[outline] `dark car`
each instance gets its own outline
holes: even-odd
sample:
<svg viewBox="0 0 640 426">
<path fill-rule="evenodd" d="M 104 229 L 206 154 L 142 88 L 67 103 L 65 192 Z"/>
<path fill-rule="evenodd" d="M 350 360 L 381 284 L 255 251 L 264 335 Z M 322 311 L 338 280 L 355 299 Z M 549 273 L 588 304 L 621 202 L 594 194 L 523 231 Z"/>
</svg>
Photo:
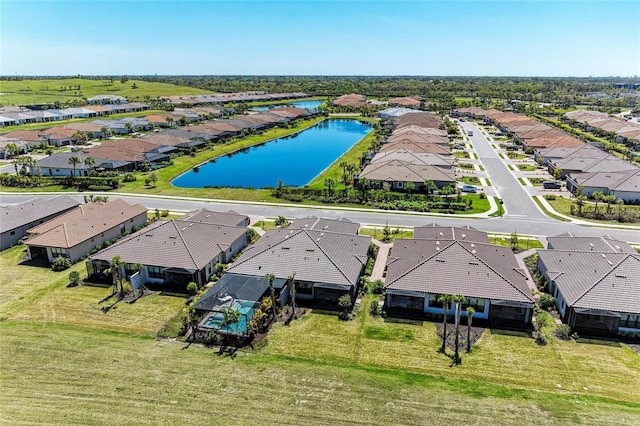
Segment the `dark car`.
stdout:
<svg viewBox="0 0 640 426">
<path fill-rule="evenodd" d="M 476 193 L 476 187 L 472 185 L 463 185 L 461 189 L 462 192 L 472 193 Z"/>
<path fill-rule="evenodd" d="M 559 189 L 561 188 L 561 184 L 557 182 L 549 181 L 544 181 L 543 184 L 544 189 Z"/>
</svg>

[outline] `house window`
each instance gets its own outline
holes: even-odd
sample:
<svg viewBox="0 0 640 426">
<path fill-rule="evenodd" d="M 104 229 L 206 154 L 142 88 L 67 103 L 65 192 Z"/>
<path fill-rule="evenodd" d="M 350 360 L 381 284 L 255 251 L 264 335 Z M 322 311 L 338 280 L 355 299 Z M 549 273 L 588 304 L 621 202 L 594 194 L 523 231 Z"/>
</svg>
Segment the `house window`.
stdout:
<svg viewBox="0 0 640 426">
<path fill-rule="evenodd" d="M 309 282 L 295 282 L 295 287 L 297 295 L 298 294 L 312 294 L 313 288 L 313 283 Z"/>
<path fill-rule="evenodd" d="M 125 223 L 122 223 L 120 226 L 120 233 L 122 234 L 124 233 L 126 229 L 125 227 Z"/>
<path fill-rule="evenodd" d="M 11 231 L 10 235 L 15 235 L 15 231 Z"/>
<path fill-rule="evenodd" d="M 469 307 L 472 307 L 475 311 L 476 312 L 484 312 L 485 308 L 485 301 L 484 299 L 474 298 L 465 298 L 465 299 L 462 305 L 462 310 L 466 310 L 468 306 Z"/>
<path fill-rule="evenodd" d="M 54 258 L 60 256 L 69 258 L 70 257 L 66 249 L 56 247 L 52 247 L 51 250 L 52 255 Z"/>
<path fill-rule="evenodd" d="M 632 328 L 640 328 L 640 315 L 621 314 L 621 317 L 619 323 L 619 327 Z"/>
<path fill-rule="evenodd" d="M 439 301 L 439 299 L 441 295 L 439 294 L 429 294 L 429 307 L 434 308 L 443 308 L 443 304 Z"/>
<path fill-rule="evenodd" d="M 162 269 L 159 267 L 154 266 L 150 266 L 146 268 L 148 273 L 149 278 L 163 279 Z"/>
</svg>

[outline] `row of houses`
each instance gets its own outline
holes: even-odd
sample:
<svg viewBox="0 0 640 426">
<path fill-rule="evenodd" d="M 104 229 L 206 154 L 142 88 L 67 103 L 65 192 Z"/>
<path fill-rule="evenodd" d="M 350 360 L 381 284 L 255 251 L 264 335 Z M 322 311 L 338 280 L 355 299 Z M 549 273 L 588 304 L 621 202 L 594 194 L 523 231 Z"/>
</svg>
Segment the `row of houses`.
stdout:
<svg viewBox="0 0 640 426">
<path fill-rule="evenodd" d="M 605 113 L 597 111 L 585 110 L 578 110 L 569 112 L 564 115 L 565 122 L 572 125 L 579 124 L 583 126 L 585 131 L 591 132 L 616 134 L 616 142 L 620 143 L 633 142 L 636 144 L 640 143 L 640 124 L 616 117 L 612 117 Z"/>
<path fill-rule="evenodd" d="M 432 181 L 438 189 L 455 183 L 455 174 L 448 136 L 446 131 L 439 128 L 442 123 L 441 117 L 435 114 L 403 108 L 400 113 L 394 115 L 385 121 L 383 127 L 389 135 L 383 139 L 377 152 L 370 153 L 362 158 L 361 163 L 362 170 L 357 177 L 357 180 L 367 179 L 370 187 L 382 187 L 385 182 L 394 190 L 405 190 L 408 182 L 413 184 L 415 190 L 423 190 L 427 181 Z M 380 112 L 385 116 L 389 116 L 387 110 Z"/>
<path fill-rule="evenodd" d="M 110 240 L 122 238 L 88 257 L 86 264 L 89 280 L 110 282 L 108 271 L 113 257 L 120 257 L 122 273 L 136 285 L 152 285 L 158 288 L 185 291 L 188 283 L 195 282 L 201 287 L 220 271 L 219 264 L 228 262 L 239 254 L 219 281 L 207 291 L 194 307 L 205 315 L 204 323 L 215 323 L 213 315 L 225 306 L 246 307 L 246 313 L 268 295 L 267 275 L 272 273 L 277 302 L 284 306 L 291 299 L 294 287 L 297 301 L 317 308 L 337 310 L 339 298 L 347 294 L 354 299 L 370 253 L 371 237 L 358 235 L 359 224 L 344 219 L 334 220 L 310 217 L 294 220 L 288 228 L 269 230 L 245 250 L 249 217 L 232 211 L 222 212 L 199 209 L 174 220 L 158 221 L 126 236 L 146 222 L 146 208 L 117 199 L 104 203 L 76 204 L 65 195 L 51 199 L 37 199 L 15 206 L 3 207 L 3 248 L 9 222 L 16 233 L 26 229 L 30 238 L 25 241 L 30 259 L 51 261 L 59 255 L 76 262 Z M 445 313 L 440 298 L 443 294 L 464 296 L 461 312 L 466 316 L 466 307 L 473 307 L 474 323 L 501 328 L 526 329 L 530 327 L 534 305 L 527 277 L 510 248 L 491 244 L 487 234 L 471 227 L 450 227 L 433 224 L 414 228 L 413 239 L 395 239 L 386 266 L 384 310 L 392 317 L 411 318 L 437 317 Z M 580 237 L 565 234 L 547 238 L 547 249 L 539 251 L 538 269 L 548 281 L 548 291 L 553 295 L 562 319 L 580 334 L 612 337 L 621 332 L 640 333 L 640 255 L 626 243 L 607 237 Z M 456 306 L 451 306 L 446 313 L 452 316 Z"/>
<path fill-rule="evenodd" d="M 367 99 L 366 95 L 352 93 L 339 96 L 334 99 L 332 103 L 335 106 L 350 107 L 355 109 L 363 107 L 366 105 L 383 106 L 388 105 L 398 107 L 417 108 L 424 104 L 423 98 L 419 96 L 409 96 L 392 98 L 387 101 L 383 101 Z"/>
<path fill-rule="evenodd" d="M 127 172 L 139 169 L 145 165 L 160 165 L 169 160 L 172 152 L 195 148 L 211 142 L 216 143 L 237 135 L 261 131 L 279 125 L 283 125 L 295 119 L 312 116 L 314 113 L 302 108 L 283 107 L 262 112 L 249 114 L 234 118 L 223 118 L 149 133 L 138 138 L 107 140 L 96 146 L 84 148 L 75 152 L 57 153 L 37 161 L 36 166 L 44 176 L 68 176 L 72 175 L 88 176 L 92 169 Z M 87 124 L 99 125 L 104 132 L 104 123 L 75 123 L 69 125 L 75 130 L 78 126 L 88 131 L 92 129 Z M 34 133 L 34 138 L 42 134 L 36 131 L 15 131 L 10 134 L 22 135 Z M 70 157 L 78 157 L 80 161 L 76 165 L 69 163 Z M 83 161 L 89 156 L 95 160 L 87 164 Z M 141 122 L 140 127 L 130 126 L 141 131 L 146 129 Z M 68 129 L 69 139 L 76 133 Z M 143 121 L 143 119 L 122 119 L 124 120 Z"/>
<path fill-rule="evenodd" d="M 171 104 L 178 105 L 184 104 L 187 105 L 199 105 L 225 103 L 242 102 L 271 101 L 278 101 L 288 99 L 295 99 L 308 97 L 308 95 L 301 92 L 279 93 L 269 93 L 262 91 L 246 91 L 244 92 L 222 93 L 207 95 L 198 95 L 190 96 L 186 95 L 166 96 L 159 99 Z"/>
<path fill-rule="evenodd" d="M 124 113 L 144 111 L 150 109 L 148 104 L 137 102 L 125 103 L 117 103 L 91 104 L 80 107 L 57 109 L 33 110 L 23 107 L 11 106 L 7 106 L 0 108 L 0 127 L 37 123 L 42 123 L 69 120 L 75 118 L 89 118 Z"/>
<path fill-rule="evenodd" d="M 588 144 L 581 140 L 521 114 L 482 109 L 477 107 L 461 108 L 456 113 L 482 118 L 486 124 L 494 125 L 503 134 L 511 137 L 533 151 L 534 157 L 540 164 L 546 165 L 550 175 L 566 180 L 568 189 L 575 194 L 579 192 L 589 197 L 598 190 L 605 195 L 612 195 L 627 202 L 634 203 L 640 201 L 640 168 L 605 151 L 596 145 Z"/>
</svg>

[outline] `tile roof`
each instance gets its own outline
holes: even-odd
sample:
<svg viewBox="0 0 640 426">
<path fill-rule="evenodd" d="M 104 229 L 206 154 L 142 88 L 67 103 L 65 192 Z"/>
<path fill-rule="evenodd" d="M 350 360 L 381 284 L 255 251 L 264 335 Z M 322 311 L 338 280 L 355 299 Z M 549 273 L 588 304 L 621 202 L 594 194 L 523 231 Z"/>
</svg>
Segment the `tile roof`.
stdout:
<svg viewBox="0 0 640 426">
<path fill-rule="evenodd" d="M 36 198 L 16 205 L 0 206 L 0 232 L 4 233 L 9 230 L 32 223 L 45 217 L 59 213 L 77 206 L 81 204 L 66 195 L 61 195 L 50 198 Z"/>
<path fill-rule="evenodd" d="M 369 180 L 384 181 L 418 182 L 422 183 L 426 180 L 431 180 L 435 182 L 456 182 L 454 170 L 430 165 L 418 164 L 412 164 L 408 162 L 399 160 L 392 160 L 386 161 L 382 161 L 368 164 L 359 175 L 359 178 L 365 178 Z"/>
<path fill-rule="evenodd" d="M 415 239 L 411 240 L 396 239 L 392 250 L 393 260 L 388 264 L 385 288 L 389 289 L 441 294 L 460 295 L 469 297 L 527 303 L 533 303 L 526 281 L 524 272 L 520 270 L 514 255 L 510 248 L 481 243 L 466 242 L 451 240 L 436 241 Z"/>
<path fill-rule="evenodd" d="M 415 227 L 413 239 L 453 240 L 469 241 L 489 244 L 489 239 L 486 232 L 478 230 L 467 225 L 462 227 L 442 226 L 434 223 L 423 226 Z"/>
<path fill-rule="evenodd" d="M 344 217 L 337 220 L 328 219 L 315 217 L 316 216 L 308 216 L 310 217 L 300 218 L 295 220 L 289 225 L 288 229 L 303 229 L 330 232 L 336 232 L 346 234 L 357 235 L 360 227 L 359 223 L 352 222 Z"/>
<path fill-rule="evenodd" d="M 70 248 L 97 235 L 141 214 L 145 214 L 147 209 L 139 204 L 130 204 L 121 199 L 114 199 L 105 203 L 91 203 L 83 204 L 70 211 L 31 229 L 27 232 L 38 234 L 25 242 L 28 245 Z"/>
<path fill-rule="evenodd" d="M 90 260 L 98 260 L 109 261 L 115 256 L 120 256 L 123 262 L 154 266 L 180 268 L 191 270 L 200 270 L 216 256 L 228 250 L 231 244 L 246 234 L 246 228 L 216 224 L 178 220 L 159 221 L 125 238 L 89 257 Z"/>
<path fill-rule="evenodd" d="M 189 212 L 179 218 L 179 220 L 191 222 L 195 222 L 233 226 L 244 226 L 249 220 L 248 216 L 236 213 L 230 210 L 226 212 L 219 212 L 203 208 Z"/>
<path fill-rule="evenodd" d="M 578 252 L 569 250 L 538 250 L 539 260 L 544 266 L 549 276 L 561 292 L 567 304 L 577 308 L 594 309 L 636 314 L 640 314 L 640 255 L 629 253 Z"/>
<path fill-rule="evenodd" d="M 243 254 L 226 272 L 231 273 L 256 276 L 263 276 L 268 273 L 272 273 L 276 278 L 286 278 L 295 272 L 297 280 L 313 282 L 352 286 L 357 284 L 361 272 L 367 261 L 367 255 L 371 238 L 362 236 L 311 230 L 272 229 L 268 231 L 252 246 L 245 250 Z"/>
<path fill-rule="evenodd" d="M 605 252 L 614 253 L 618 252 L 637 253 L 628 243 L 622 241 L 616 240 L 609 236 L 595 237 L 583 237 L 575 236 L 570 233 L 566 233 L 556 236 L 547 237 L 548 249 L 564 250 L 568 250 L 580 252 Z"/>
<path fill-rule="evenodd" d="M 429 165 L 448 168 L 453 167 L 453 161 L 451 157 L 443 156 L 433 153 L 416 152 L 405 149 L 398 149 L 394 150 L 391 150 L 379 152 L 375 155 L 371 161 L 371 163 L 375 163 L 383 161 L 398 160 L 409 163 L 419 165 Z"/>
</svg>

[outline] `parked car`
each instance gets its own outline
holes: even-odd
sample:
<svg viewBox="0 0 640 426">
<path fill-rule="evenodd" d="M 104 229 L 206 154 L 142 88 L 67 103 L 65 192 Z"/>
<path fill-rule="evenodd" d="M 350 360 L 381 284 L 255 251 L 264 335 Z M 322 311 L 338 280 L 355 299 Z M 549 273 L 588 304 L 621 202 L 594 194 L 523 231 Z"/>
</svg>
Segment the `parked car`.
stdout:
<svg viewBox="0 0 640 426">
<path fill-rule="evenodd" d="M 453 149 L 464 149 L 464 146 L 463 146 L 459 144 L 454 144 L 453 147 Z"/>
<path fill-rule="evenodd" d="M 543 188 L 546 189 L 559 189 L 561 188 L 561 184 L 557 182 L 551 181 L 546 181 L 544 182 L 543 183 Z"/>
<path fill-rule="evenodd" d="M 461 189 L 462 192 L 472 193 L 476 193 L 477 190 L 475 186 L 471 185 L 463 185 Z"/>
</svg>

